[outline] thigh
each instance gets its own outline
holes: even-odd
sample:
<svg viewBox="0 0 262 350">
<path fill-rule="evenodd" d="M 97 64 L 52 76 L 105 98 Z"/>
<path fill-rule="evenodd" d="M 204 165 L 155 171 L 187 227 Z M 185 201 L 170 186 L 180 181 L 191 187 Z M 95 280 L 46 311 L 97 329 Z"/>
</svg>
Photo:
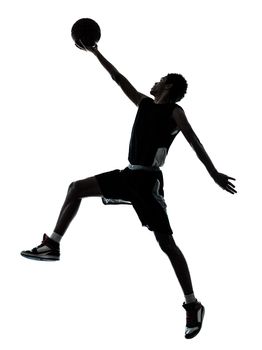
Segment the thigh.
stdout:
<svg viewBox="0 0 262 350">
<path fill-rule="evenodd" d="M 164 235 L 172 235 L 173 233 L 170 224 L 166 209 L 164 209 L 162 205 L 153 197 L 147 198 L 144 197 L 142 200 L 138 199 L 139 200 L 133 200 L 132 203 L 135 210 L 143 226 L 146 226 L 150 230 L 156 232 L 160 232 Z"/>
<path fill-rule="evenodd" d="M 125 170 L 121 170 L 117 169 L 115 170 L 99 174 L 95 176 L 101 190 L 102 195 L 104 198 L 111 199 L 119 199 L 128 200 L 130 199 L 128 182 L 127 179 L 127 174 Z"/>
<path fill-rule="evenodd" d="M 102 194 L 101 189 L 97 180 L 95 176 L 91 177 L 89 177 L 72 183 L 72 189 L 74 193 L 78 195 L 78 197 L 101 196 L 102 196 Z"/>
<path fill-rule="evenodd" d="M 133 198 L 132 203 L 135 210 L 141 221 L 143 226 L 146 226 L 149 230 L 154 231 L 160 232 L 166 235 L 172 235 L 172 231 L 167 213 L 165 199 L 164 201 L 163 183 L 162 174 L 152 175 L 152 178 L 148 177 L 147 183 L 151 185 L 147 187 L 145 191 L 138 191 L 136 196 Z"/>
</svg>

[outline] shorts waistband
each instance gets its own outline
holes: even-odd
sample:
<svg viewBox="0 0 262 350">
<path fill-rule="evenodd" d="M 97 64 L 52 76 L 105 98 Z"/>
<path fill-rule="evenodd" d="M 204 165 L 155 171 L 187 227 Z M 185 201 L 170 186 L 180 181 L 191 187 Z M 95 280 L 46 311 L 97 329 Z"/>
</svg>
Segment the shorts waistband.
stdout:
<svg viewBox="0 0 262 350">
<path fill-rule="evenodd" d="M 139 170 L 154 171 L 159 171 L 160 169 L 159 167 L 153 166 L 147 166 L 137 165 L 129 164 L 128 167 L 129 169 L 134 170 Z"/>
</svg>

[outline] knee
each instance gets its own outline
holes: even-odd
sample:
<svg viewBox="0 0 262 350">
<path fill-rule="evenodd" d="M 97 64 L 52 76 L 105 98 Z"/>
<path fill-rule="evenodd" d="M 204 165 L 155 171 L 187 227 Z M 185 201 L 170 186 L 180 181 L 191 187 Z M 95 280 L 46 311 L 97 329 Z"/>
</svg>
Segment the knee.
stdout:
<svg viewBox="0 0 262 350">
<path fill-rule="evenodd" d="M 69 186 L 68 191 L 68 195 L 69 193 L 70 197 L 78 197 L 79 187 L 78 181 L 74 181 L 76 182 L 72 182 Z"/>
<path fill-rule="evenodd" d="M 68 192 L 70 192 L 74 186 L 75 182 L 73 182 L 69 185 L 68 190 Z"/>
<path fill-rule="evenodd" d="M 163 234 L 155 232 L 154 231 L 157 240 L 161 249 L 167 254 L 172 251 L 177 250 L 178 247 L 177 247 L 172 235 L 170 234 Z"/>
<path fill-rule="evenodd" d="M 74 189 L 76 185 L 75 186 L 76 182 L 72 182 L 69 186 L 68 188 L 68 192 L 72 192 Z"/>
</svg>

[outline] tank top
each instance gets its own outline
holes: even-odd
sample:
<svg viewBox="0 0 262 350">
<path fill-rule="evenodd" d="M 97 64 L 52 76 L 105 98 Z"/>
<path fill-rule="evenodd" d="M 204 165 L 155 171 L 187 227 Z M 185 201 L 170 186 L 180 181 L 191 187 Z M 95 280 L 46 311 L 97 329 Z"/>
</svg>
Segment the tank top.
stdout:
<svg viewBox="0 0 262 350">
<path fill-rule="evenodd" d="M 156 104 L 152 98 L 147 97 L 141 101 L 136 115 L 131 134 L 128 159 L 131 165 L 136 165 L 158 167 L 163 166 L 170 147 L 174 139 L 180 130 L 171 116 L 176 105 L 179 109 L 181 107 L 174 103 L 160 104 Z"/>
</svg>

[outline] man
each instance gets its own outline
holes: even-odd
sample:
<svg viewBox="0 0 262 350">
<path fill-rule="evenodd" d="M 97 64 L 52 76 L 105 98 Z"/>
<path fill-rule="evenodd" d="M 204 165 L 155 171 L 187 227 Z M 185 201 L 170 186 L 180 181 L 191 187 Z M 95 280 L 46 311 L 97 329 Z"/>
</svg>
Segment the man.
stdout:
<svg viewBox="0 0 262 350">
<path fill-rule="evenodd" d="M 173 239 L 173 234 L 167 215 L 163 187 L 163 177 L 160 168 L 164 163 L 170 146 L 177 134 L 181 131 L 216 183 L 231 194 L 236 193 L 235 187 L 228 179 L 235 180 L 217 171 L 189 123 L 182 108 L 176 103 L 184 97 L 187 89 L 187 83 L 181 74 L 168 74 L 153 86 L 149 94 L 154 95 L 153 99 L 137 91 L 131 84 L 99 51 L 96 45 L 87 48 L 80 42 L 76 45 L 82 49 L 92 52 L 131 101 L 137 105 L 138 109 L 131 136 L 128 159 L 130 163 L 128 167 L 122 170 L 114 170 L 71 183 L 55 227 L 51 236 L 44 235 L 42 243 L 31 250 L 22 251 L 21 255 L 27 258 L 42 260 L 60 260 L 60 241 L 79 208 L 82 198 L 95 196 L 102 197 L 103 204 L 132 204 L 143 226 L 154 232 L 157 241 L 170 260 L 185 296 L 185 301 L 182 305 L 186 311 L 187 317 L 185 332 L 185 338 L 190 339 L 197 335 L 201 328 L 205 310 L 203 305 L 195 298 L 189 271 L 185 258 Z"/>
</svg>

